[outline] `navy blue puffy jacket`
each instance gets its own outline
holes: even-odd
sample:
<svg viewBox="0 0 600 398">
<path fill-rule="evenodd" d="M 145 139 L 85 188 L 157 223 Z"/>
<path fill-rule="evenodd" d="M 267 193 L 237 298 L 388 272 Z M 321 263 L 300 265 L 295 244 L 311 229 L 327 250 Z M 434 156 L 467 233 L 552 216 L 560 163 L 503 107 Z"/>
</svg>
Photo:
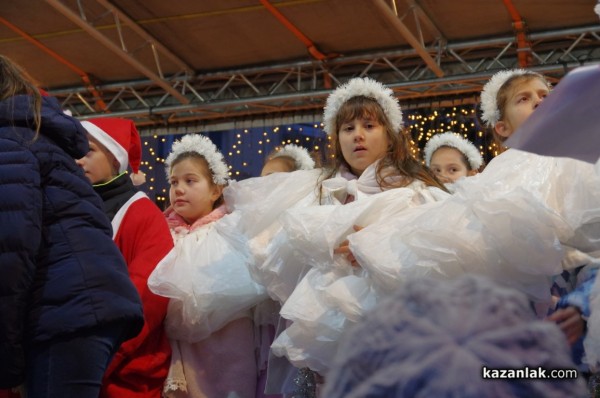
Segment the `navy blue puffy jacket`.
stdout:
<svg viewBox="0 0 600 398">
<path fill-rule="evenodd" d="M 73 159 L 86 155 L 88 144 L 84 129 L 78 121 L 62 113 L 55 98 L 43 97 L 41 131 L 35 139 L 29 96 L 16 96 L 0 102 L 0 388 L 15 386 L 22 382 L 24 369 L 24 349 L 28 343 L 48 341 L 56 337 L 113 322 L 124 322 L 130 325 L 129 337 L 134 337 L 140 330 L 143 320 L 140 299 L 129 278 L 124 260 L 113 241 L 110 223 L 103 211 L 101 201 Z"/>
</svg>

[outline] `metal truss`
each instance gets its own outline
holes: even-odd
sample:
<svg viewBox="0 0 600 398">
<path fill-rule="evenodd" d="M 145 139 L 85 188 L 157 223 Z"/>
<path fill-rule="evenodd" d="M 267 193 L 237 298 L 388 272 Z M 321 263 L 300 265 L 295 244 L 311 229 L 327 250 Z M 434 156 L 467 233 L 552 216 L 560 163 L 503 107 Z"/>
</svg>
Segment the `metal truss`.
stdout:
<svg viewBox="0 0 600 398">
<path fill-rule="evenodd" d="M 162 71 L 161 60 L 167 60 L 181 69 L 176 75 L 193 76 L 193 69 L 135 22 L 125 13 L 107 0 L 82 1 L 78 0 L 74 9 L 60 0 L 46 0 L 46 2 L 69 19 L 131 66 L 150 79 L 152 83 L 163 90 L 180 103 L 187 104 L 190 100 L 166 80 Z M 118 41 L 110 37 L 95 25 L 108 18 L 115 23 Z M 110 111 L 110 104 L 107 106 L 95 96 L 94 101 L 102 103 L 101 109 L 97 106 L 92 107 L 90 99 L 78 94 L 79 101 L 91 111 Z M 146 59 L 154 61 L 149 65 Z"/>
<path fill-rule="evenodd" d="M 388 51 L 346 55 L 323 60 L 310 60 L 234 70 L 193 74 L 190 67 L 181 63 L 181 72 L 165 77 L 160 70 L 159 55 L 172 57 L 170 62 L 182 62 L 146 33 L 145 40 L 152 44 L 157 73 L 135 60 L 124 44 L 113 49 L 122 53 L 122 57 L 141 71 L 149 79 L 98 84 L 96 88 L 107 108 L 98 111 L 93 103 L 97 100 L 85 86 L 61 88 L 51 91 L 73 115 L 83 119 L 104 116 L 132 117 L 139 125 L 169 125 L 201 122 L 205 124 L 252 118 L 263 118 L 269 115 L 298 115 L 323 109 L 324 100 L 331 90 L 326 88 L 331 81 L 337 85 L 357 76 L 369 76 L 386 84 L 393 89 L 404 106 L 415 107 L 447 104 L 456 101 L 475 101 L 483 84 L 497 70 L 519 66 L 519 54 L 523 49 L 518 47 L 514 36 L 457 42 L 448 42 L 414 0 L 406 0 L 410 6 L 407 15 L 393 16 L 401 23 L 412 17 L 412 47 Z M 579 65 L 600 63 L 600 24 L 574 28 L 530 33 L 527 37 L 530 45 L 527 50 L 530 61 L 528 68 L 542 72 L 551 78 L 559 79 L 569 70 Z M 77 23 L 96 37 L 100 34 L 85 18 L 82 13 L 77 14 L 70 10 L 61 10 L 71 18 L 79 18 Z M 108 10 L 114 14 L 117 22 L 135 23 L 106 3 Z M 424 43 L 423 26 L 435 39 L 430 43 Z M 66 7 L 58 0 L 45 0 L 59 8 Z M 405 29 L 399 27 L 399 33 L 406 33 Z M 97 0 L 98 5 L 106 1 Z"/>
</svg>

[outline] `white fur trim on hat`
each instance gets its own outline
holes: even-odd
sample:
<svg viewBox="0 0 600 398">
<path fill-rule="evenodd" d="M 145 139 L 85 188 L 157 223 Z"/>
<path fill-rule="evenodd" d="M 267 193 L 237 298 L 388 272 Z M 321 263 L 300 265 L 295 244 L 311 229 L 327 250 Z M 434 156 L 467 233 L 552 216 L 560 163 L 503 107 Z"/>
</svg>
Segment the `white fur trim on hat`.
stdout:
<svg viewBox="0 0 600 398">
<path fill-rule="evenodd" d="M 367 77 L 363 78 L 354 78 L 334 90 L 327 99 L 323 115 L 324 131 L 330 135 L 334 133 L 336 115 L 343 104 L 353 97 L 362 96 L 376 100 L 383 110 L 391 125 L 395 133 L 399 133 L 403 125 L 402 112 L 399 103 L 392 90 L 381 83 Z"/>
<path fill-rule="evenodd" d="M 208 137 L 198 134 L 189 134 L 184 136 L 173 144 L 171 151 L 165 162 L 166 168 L 167 180 L 170 176 L 171 164 L 181 154 L 189 152 L 194 152 L 200 154 L 207 162 L 213 177 L 213 182 L 218 185 L 226 185 L 229 178 L 228 169 L 222 154 Z"/>
<path fill-rule="evenodd" d="M 600 17 L 600 0 L 597 5 L 594 8 L 595 13 Z"/>
<path fill-rule="evenodd" d="M 106 132 L 95 124 L 88 121 L 82 121 L 81 123 L 88 133 L 93 137 L 111 153 L 115 157 L 119 164 L 119 174 L 127 170 L 128 160 L 128 151 Z"/>
<path fill-rule="evenodd" d="M 292 144 L 288 144 L 281 149 L 272 156 L 271 159 L 284 156 L 292 158 L 294 161 L 296 166 L 296 170 L 309 170 L 314 169 L 315 163 L 313 159 L 305 148 Z"/>
<path fill-rule="evenodd" d="M 466 156 L 470 165 L 471 169 L 476 170 L 480 168 L 483 163 L 483 158 L 473 143 L 453 132 L 447 132 L 435 135 L 426 143 L 424 150 L 424 154 L 426 165 L 430 168 L 431 159 L 433 155 L 440 147 L 445 146 L 451 147 L 456 149 Z"/>
<path fill-rule="evenodd" d="M 489 81 L 485 84 L 481 93 L 481 99 L 482 119 L 488 127 L 494 127 L 496 123 L 500 120 L 500 113 L 497 102 L 497 94 L 500 89 L 510 78 L 514 76 L 527 74 L 529 72 L 523 69 L 514 69 L 510 70 L 505 70 L 498 72 L 491 77 Z"/>
</svg>

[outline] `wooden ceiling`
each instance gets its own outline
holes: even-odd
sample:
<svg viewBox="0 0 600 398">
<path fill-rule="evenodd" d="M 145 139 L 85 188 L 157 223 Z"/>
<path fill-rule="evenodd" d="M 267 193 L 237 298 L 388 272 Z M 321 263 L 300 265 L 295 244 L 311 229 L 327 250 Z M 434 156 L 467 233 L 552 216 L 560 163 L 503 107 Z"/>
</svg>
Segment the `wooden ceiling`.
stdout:
<svg viewBox="0 0 600 398">
<path fill-rule="evenodd" d="M 195 0 L 3 0 L 0 12 L 0 52 L 14 59 L 77 116 L 83 118 L 107 114 L 131 117 L 143 125 L 213 122 L 276 114 L 314 112 L 322 107 L 323 99 L 332 88 L 354 76 L 369 75 L 392 86 L 402 101 L 417 107 L 437 100 L 440 104 L 459 98 L 475 98 L 485 80 L 497 69 L 525 66 L 540 70 L 557 79 L 574 66 L 600 62 L 600 26 L 598 16 L 593 12 L 596 0 Z"/>
</svg>

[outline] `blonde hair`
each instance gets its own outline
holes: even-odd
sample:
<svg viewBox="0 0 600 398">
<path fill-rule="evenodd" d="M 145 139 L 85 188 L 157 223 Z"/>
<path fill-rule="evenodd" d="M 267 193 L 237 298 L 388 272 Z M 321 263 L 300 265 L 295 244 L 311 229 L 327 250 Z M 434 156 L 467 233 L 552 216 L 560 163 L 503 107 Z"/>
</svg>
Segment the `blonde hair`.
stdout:
<svg viewBox="0 0 600 398">
<path fill-rule="evenodd" d="M 288 155 L 272 156 L 273 155 L 277 153 L 277 151 L 274 151 L 271 156 L 267 157 L 266 161 L 264 163 L 263 167 L 269 163 L 273 161 L 282 162 L 285 166 L 288 172 L 292 172 L 298 170 L 298 167 L 295 159 Z"/>
<path fill-rule="evenodd" d="M 40 92 L 34 80 L 28 74 L 28 73 L 6 56 L 0 55 L 0 101 L 18 95 L 29 95 L 31 98 L 31 104 L 34 124 L 33 128 L 36 133 L 34 140 L 39 133 L 41 125 L 41 103 L 42 101 Z"/>
<path fill-rule="evenodd" d="M 512 90 L 514 90 L 516 86 L 530 81 L 534 79 L 540 79 L 550 90 L 551 85 L 543 75 L 533 71 L 527 71 L 522 74 L 515 75 L 506 80 L 502 86 L 497 90 L 496 99 L 499 115 L 499 121 L 504 119 L 505 115 L 505 112 L 509 96 Z M 495 142 L 502 151 L 505 150 L 504 143 L 507 138 L 500 135 L 495 131 L 495 126 L 491 126 L 493 137 Z"/>
</svg>

